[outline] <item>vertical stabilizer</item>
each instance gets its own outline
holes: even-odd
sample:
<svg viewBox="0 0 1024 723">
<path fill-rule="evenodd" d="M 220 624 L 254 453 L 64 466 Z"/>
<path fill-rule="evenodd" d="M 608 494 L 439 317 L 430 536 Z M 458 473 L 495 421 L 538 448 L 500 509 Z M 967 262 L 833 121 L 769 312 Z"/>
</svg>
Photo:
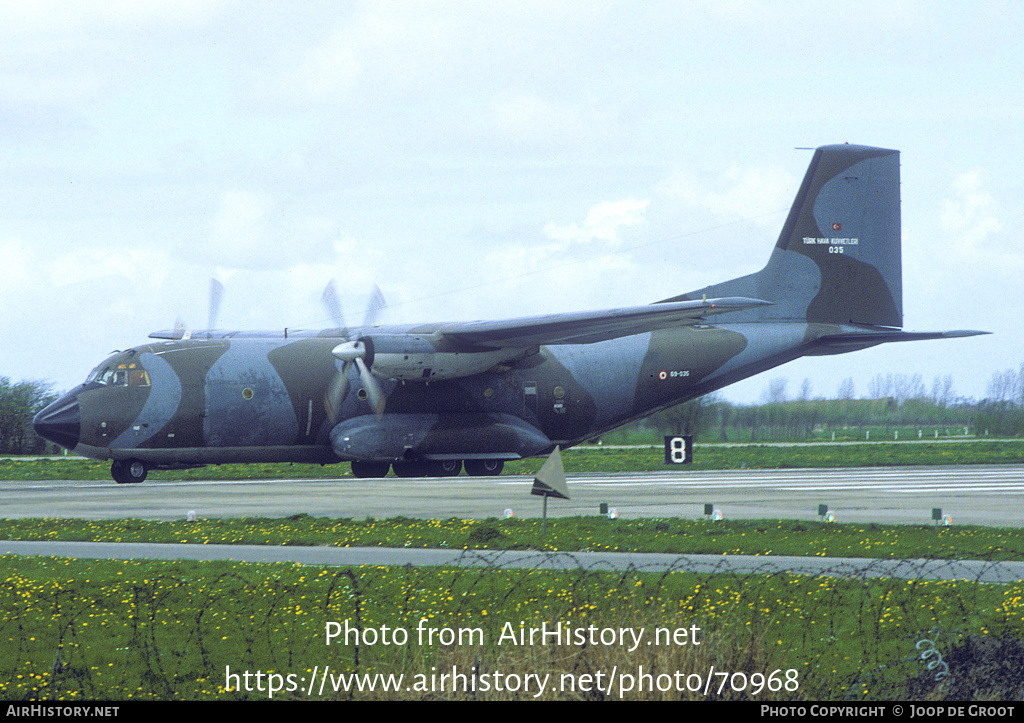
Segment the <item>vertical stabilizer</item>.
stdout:
<svg viewBox="0 0 1024 723">
<path fill-rule="evenodd" d="M 773 306 L 742 311 L 728 317 L 732 321 L 798 321 L 816 323 L 902 327 L 902 292 L 899 151 L 852 145 L 834 145 L 817 148 L 768 264 L 760 272 L 692 292 L 666 301 L 733 296 L 742 296 L 772 301 Z"/>
</svg>

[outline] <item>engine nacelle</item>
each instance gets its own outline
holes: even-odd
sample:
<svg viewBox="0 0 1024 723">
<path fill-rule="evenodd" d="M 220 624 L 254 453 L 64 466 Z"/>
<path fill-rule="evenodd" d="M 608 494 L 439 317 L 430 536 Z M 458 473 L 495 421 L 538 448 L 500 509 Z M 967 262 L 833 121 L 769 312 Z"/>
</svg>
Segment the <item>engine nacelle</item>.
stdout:
<svg viewBox="0 0 1024 723">
<path fill-rule="evenodd" d="M 427 336 L 402 334 L 365 337 L 360 340 L 370 352 L 367 360 L 371 373 L 379 378 L 391 380 L 428 382 L 445 380 L 469 376 L 486 371 L 499 364 L 524 356 L 526 352 L 522 349 L 509 348 L 493 349 L 485 348 L 470 350 L 449 350 L 439 349 L 437 340 Z"/>
</svg>

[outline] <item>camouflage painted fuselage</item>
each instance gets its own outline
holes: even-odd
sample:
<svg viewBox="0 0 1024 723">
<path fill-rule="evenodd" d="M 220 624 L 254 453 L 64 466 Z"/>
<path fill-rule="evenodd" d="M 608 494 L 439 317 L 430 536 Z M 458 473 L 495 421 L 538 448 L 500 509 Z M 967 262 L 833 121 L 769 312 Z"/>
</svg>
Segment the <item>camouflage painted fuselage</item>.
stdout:
<svg viewBox="0 0 1024 723">
<path fill-rule="evenodd" d="M 146 371 L 135 384 L 89 382 L 74 391 L 81 422 L 75 452 L 97 459 L 138 459 L 156 466 L 258 461 L 335 462 L 342 458 L 387 461 L 412 458 L 519 458 L 548 453 L 554 445 L 568 447 L 671 405 L 705 394 L 739 379 L 815 351 L 815 338 L 841 331 L 841 327 L 782 323 L 769 326 L 745 324 L 668 329 L 589 344 L 544 347 L 517 363 L 462 379 L 426 383 L 384 382 L 388 411 L 378 419 L 367 404 L 358 375 L 350 371 L 350 392 L 344 400 L 337 426 L 329 419 L 324 402 L 326 391 L 340 365 L 330 353 L 338 338 L 258 339 L 247 338 L 174 341 L 146 344 L 112 356 L 96 370 L 137 367 Z M 338 426 L 343 431 L 368 428 L 378 440 L 370 446 L 363 440 L 348 450 L 332 445 L 331 432 Z M 399 330 L 377 329 L 378 335 Z"/>
</svg>

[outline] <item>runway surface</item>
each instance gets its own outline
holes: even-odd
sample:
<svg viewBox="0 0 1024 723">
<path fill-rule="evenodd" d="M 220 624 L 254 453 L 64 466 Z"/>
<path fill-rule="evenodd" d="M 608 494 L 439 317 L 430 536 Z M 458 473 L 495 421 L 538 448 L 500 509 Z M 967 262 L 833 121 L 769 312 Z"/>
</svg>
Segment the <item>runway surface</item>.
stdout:
<svg viewBox="0 0 1024 723">
<path fill-rule="evenodd" d="M 826 504 L 838 522 L 931 523 L 932 508 L 939 508 L 957 524 L 1024 526 L 1024 465 L 991 466 L 707 471 L 687 471 L 569 476 L 570 500 L 549 500 L 549 516 L 593 515 L 603 502 L 623 517 L 699 517 L 709 502 L 727 518 L 817 519 L 818 504 Z M 533 478 L 506 476 L 481 478 L 461 476 L 454 478 L 359 480 L 348 478 L 334 480 L 176 481 L 151 480 L 139 485 L 118 485 L 110 481 L 0 481 L 0 510 L 5 518 L 38 517 L 100 519 L 122 518 L 181 519 L 192 509 L 201 517 L 281 517 L 299 513 L 335 517 L 499 518 L 509 509 L 517 516 L 540 517 L 542 500 L 529 494 Z"/>
</svg>

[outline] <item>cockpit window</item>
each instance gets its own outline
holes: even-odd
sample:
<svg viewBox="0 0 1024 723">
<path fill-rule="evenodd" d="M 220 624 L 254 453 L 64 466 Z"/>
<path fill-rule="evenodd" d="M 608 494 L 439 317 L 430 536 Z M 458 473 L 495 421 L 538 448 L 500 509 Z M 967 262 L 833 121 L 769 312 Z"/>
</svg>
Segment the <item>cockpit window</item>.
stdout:
<svg viewBox="0 0 1024 723">
<path fill-rule="evenodd" d="M 121 386 L 148 387 L 151 383 L 148 372 L 136 362 L 126 362 L 128 363 L 111 364 L 95 368 L 87 379 L 87 383 L 93 382 L 106 386 Z"/>
</svg>

